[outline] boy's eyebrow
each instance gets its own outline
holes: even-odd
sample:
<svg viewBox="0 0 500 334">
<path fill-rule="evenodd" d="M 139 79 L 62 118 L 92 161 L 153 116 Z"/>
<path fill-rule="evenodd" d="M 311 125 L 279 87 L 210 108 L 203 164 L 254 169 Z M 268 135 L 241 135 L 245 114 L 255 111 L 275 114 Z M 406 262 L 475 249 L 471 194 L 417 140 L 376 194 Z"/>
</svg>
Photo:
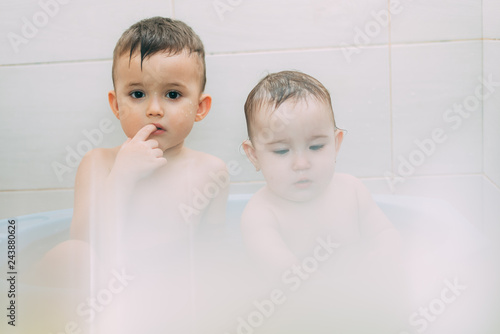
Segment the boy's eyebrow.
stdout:
<svg viewBox="0 0 500 334">
<path fill-rule="evenodd" d="M 185 87 L 185 85 L 181 83 L 175 82 L 171 83 L 167 83 L 166 86 L 181 87 Z M 142 86 L 143 84 L 144 83 L 135 82 L 131 82 L 126 85 L 127 87 Z"/>
<path fill-rule="evenodd" d="M 136 86 L 140 86 L 143 84 L 139 83 L 131 82 L 133 83 L 128 83 L 127 86 L 130 87 Z"/>
</svg>

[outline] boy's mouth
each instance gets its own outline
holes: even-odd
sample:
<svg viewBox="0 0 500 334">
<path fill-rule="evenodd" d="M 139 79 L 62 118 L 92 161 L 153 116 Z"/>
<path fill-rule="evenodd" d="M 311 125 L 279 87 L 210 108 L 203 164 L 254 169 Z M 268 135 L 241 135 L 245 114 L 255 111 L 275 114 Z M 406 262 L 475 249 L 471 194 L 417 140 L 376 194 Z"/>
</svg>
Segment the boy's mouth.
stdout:
<svg viewBox="0 0 500 334">
<path fill-rule="evenodd" d="M 151 134 L 160 134 L 165 132 L 166 131 L 161 125 L 157 123 L 153 123 L 153 124 L 157 129 Z"/>
</svg>

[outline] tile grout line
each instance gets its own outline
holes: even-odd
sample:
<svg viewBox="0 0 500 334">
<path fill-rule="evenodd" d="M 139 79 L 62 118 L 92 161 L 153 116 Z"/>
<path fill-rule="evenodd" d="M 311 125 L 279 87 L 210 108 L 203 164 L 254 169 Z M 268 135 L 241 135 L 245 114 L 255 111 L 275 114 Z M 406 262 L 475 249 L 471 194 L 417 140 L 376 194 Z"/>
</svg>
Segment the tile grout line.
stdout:
<svg viewBox="0 0 500 334">
<path fill-rule="evenodd" d="M 350 48 L 370 48 L 400 46 L 405 46 L 446 43 L 455 43 L 479 41 L 490 40 L 498 40 L 496 39 L 487 39 L 481 38 L 479 39 L 447 40 L 439 41 L 416 42 L 402 43 L 379 44 L 355 46 L 357 45 L 338 46 L 334 47 L 330 46 L 326 47 L 316 47 L 294 48 L 270 50 L 254 50 L 246 51 L 224 52 L 208 52 L 206 57 L 215 56 L 213 57 L 236 55 L 250 55 L 269 54 L 295 52 L 306 52 L 331 51 L 340 50 L 345 47 Z M 112 58 L 97 58 L 95 59 L 87 59 L 67 60 L 23 63 L 5 64 L 0 64 L 0 68 L 14 67 L 19 66 L 50 65 L 61 64 L 84 63 L 101 62 L 112 61 Z"/>
<path fill-rule="evenodd" d="M 388 14 L 389 19 L 388 28 L 388 50 L 389 72 L 389 103 L 390 121 L 389 119 L 390 125 L 390 137 L 391 159 L 391 167 L 392 177 L 394 177 L 395 173 L 394 145 L 394 135 L 393 112 L 393 92 L 392 88 L 393 84 L 392 77 L 392 16 L 390 10 L 390 4 L 391 0 L 388 0 L 388 10 L 389 16 Z M 396 191 L 392 188 L 392 192 Z"/>
</svg>

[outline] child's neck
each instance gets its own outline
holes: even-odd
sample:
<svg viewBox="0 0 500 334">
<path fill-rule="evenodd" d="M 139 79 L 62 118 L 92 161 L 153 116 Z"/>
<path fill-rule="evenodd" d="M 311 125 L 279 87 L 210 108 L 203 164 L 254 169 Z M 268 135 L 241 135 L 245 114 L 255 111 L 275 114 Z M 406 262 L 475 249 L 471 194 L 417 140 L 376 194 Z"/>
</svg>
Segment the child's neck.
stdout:
<svg viewBox="0 0 500 334">
<path fill-rule="evenodd" d="M 170 161 L 178 159 L 182 154 L 185 151 L 184 142 L 182 142 L 164 151 L 163 156 L 167 161 L 171 160 Z"/>
</svg>

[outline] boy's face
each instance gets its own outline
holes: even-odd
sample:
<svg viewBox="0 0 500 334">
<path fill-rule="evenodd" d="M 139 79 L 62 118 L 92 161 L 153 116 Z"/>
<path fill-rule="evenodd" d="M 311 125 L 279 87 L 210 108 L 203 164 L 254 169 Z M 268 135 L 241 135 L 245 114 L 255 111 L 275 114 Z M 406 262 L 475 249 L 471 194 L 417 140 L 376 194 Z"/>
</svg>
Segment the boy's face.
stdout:
<svg viewBox="0 0 500 334">
<path fill-rule="evenodd" d="M 128 54 L 123 55 L 116 60 L 115 69 L 115 90 L 109 93 L 109 102 L 114 113 L 119 120 L 127 137 L 133 138 L 138 131 L 147 124 L 154 124 L 160 129 L 152 133 L 148 139 L 154 139 L 158 141 L 160 149 L 164 151 L 176 147 L 182 147 L 184 140 L 190 132 L 194 122 L 203 119 L 209 111 L 211 99 L 208 95 L 202 95 L 201 88 L 201 67 L 197 55 L 184 53 L 170 56 L 164 53 L 158 53 L 144 59 L 141 71 L 141 62 L 139 53 L 134 54 L 130 60 Z"/>
<path fill-rule="evenodd" d="M 343 133 L 339 130 L 335 130 L 331 113 L 328 105 L 313 98 L 307 98 L 306 100 L 294 101 L 287 101 L 272 113 L 260 110 L 256 112 L 252 127 L 253 138 L 251 144 L 247 142 L 244 146 L 247 155 L 257 169 L 261 169 L 269 188 L 278 196 L 285 199 L 298 202 L 304 202 L 312 199 L 320 195 L 330 182 L 334 173 L 336 156 L 341 144 Z"/>
</svg>

